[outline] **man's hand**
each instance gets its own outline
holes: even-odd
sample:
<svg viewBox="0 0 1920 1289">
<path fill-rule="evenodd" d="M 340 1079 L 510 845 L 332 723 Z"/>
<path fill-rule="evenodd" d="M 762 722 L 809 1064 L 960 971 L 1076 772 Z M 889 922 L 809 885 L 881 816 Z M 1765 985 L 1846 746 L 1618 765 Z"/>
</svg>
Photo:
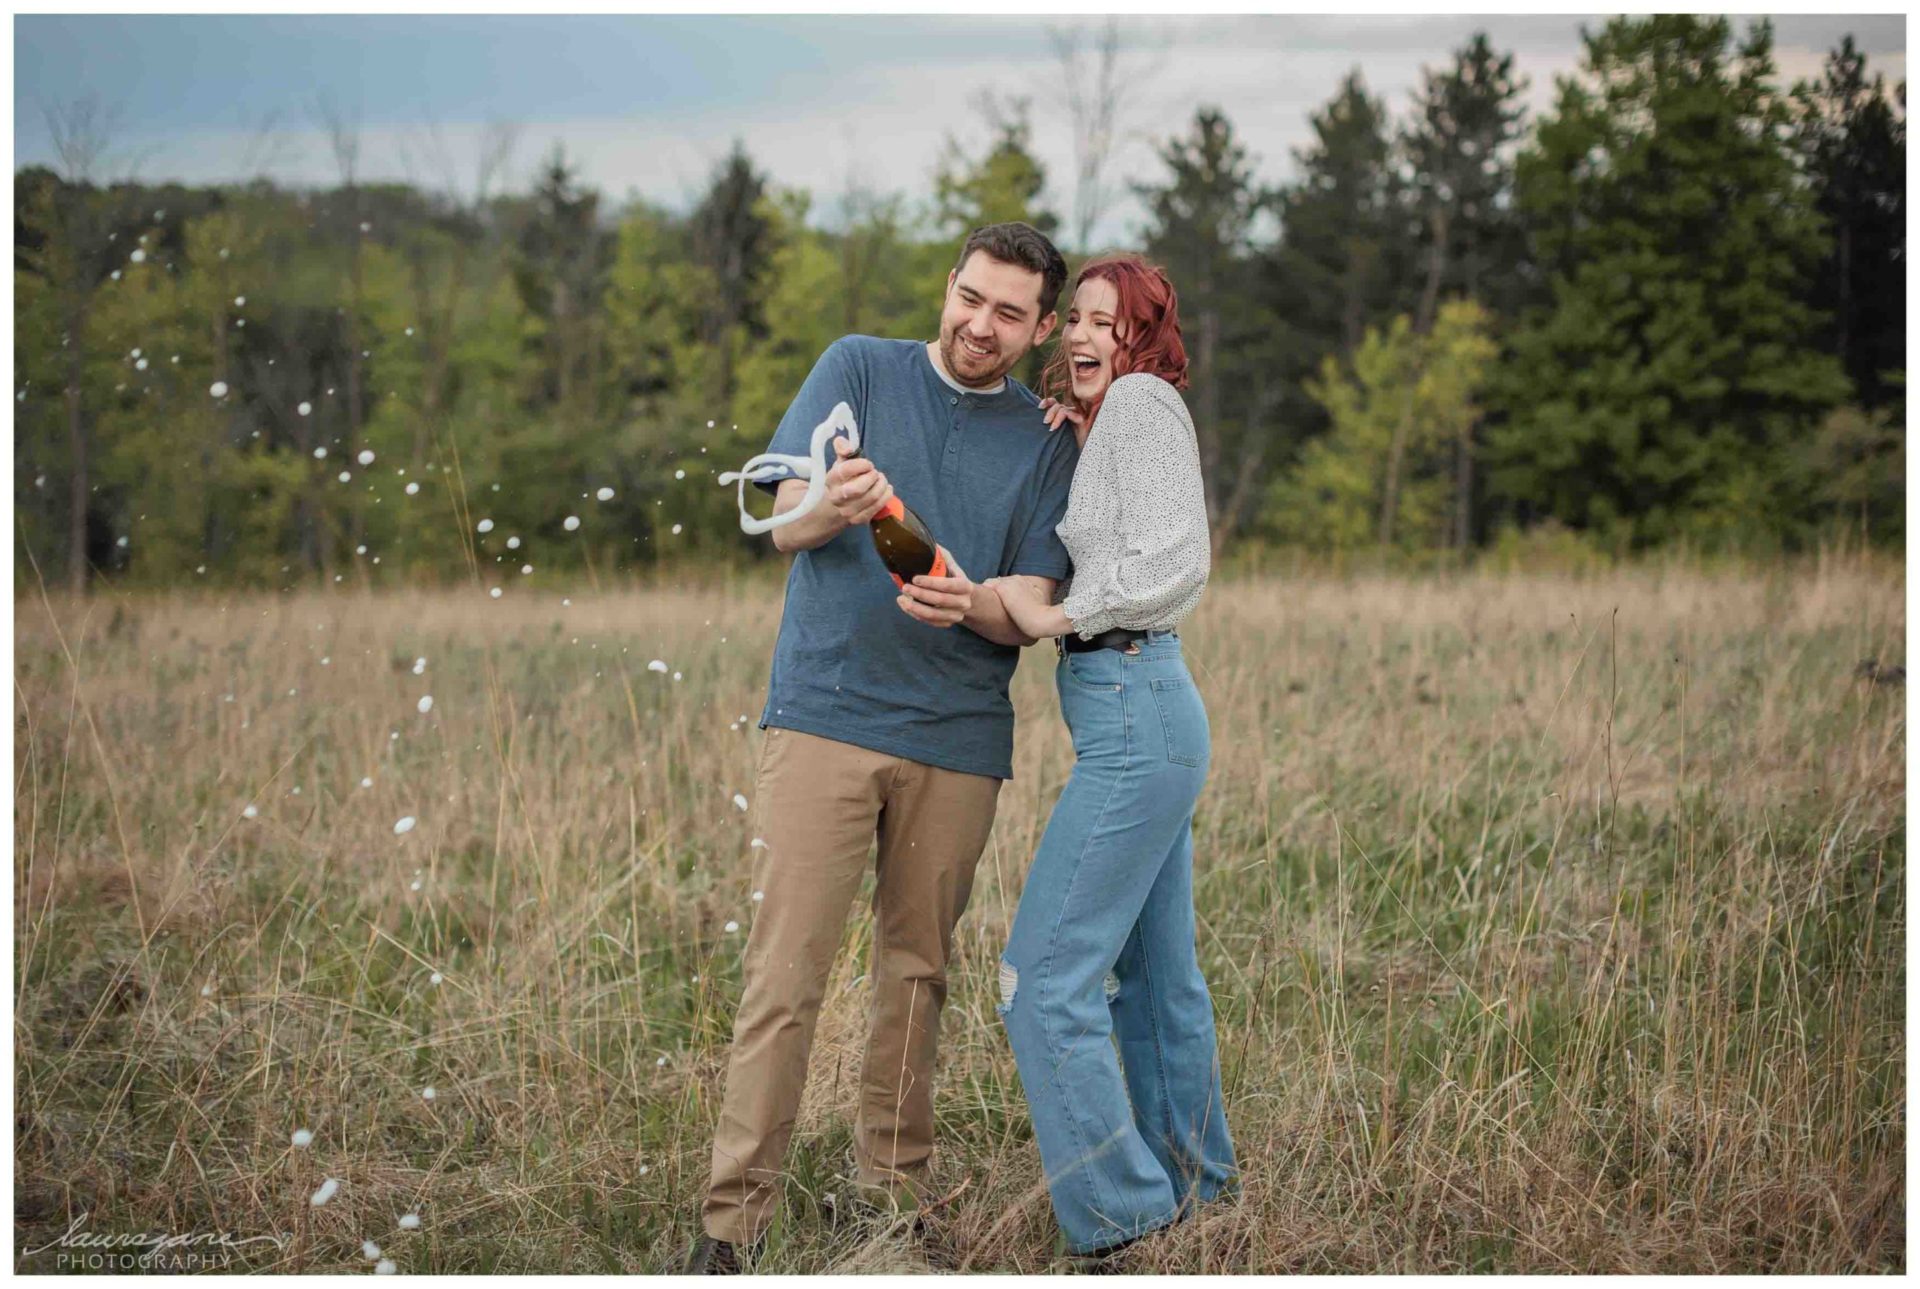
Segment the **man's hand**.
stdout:
<svg viewBox="0 0 1920 1289">
<path fill-rule="evenodd" d="M 975 585 L 960 567 L 954 557 L 942 547 L 941 551 L 951 575 L 945 577 L 917 576 L 907 583 L 897 601 L 903 612 L 930 626 L 945 628 L 959 624 L 973 609 Z"/>
<path fill-rule="evenodd" d="M 850 455 L 853 451 L 844 437 L 834 437 L 833 446 L 838 459 L 826 475 L 826 501 L 847 526 L 869 523 L 893 495 L 891 484 L 869 459 Z"/>
</svg>

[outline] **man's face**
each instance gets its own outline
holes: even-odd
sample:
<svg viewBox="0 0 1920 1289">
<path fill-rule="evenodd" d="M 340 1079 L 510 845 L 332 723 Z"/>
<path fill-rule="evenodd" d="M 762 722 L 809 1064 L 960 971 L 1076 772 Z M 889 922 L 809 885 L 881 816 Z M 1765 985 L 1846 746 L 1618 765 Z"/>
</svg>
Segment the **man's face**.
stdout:
<svg viewBox="0 0 1920 1289">
<path fill-rule="evenodd" d="M 1040 273 L 998 260 L 981 251 L 974 251 L 957 271 L 950 274 L 941 320 L 939 350 L 948 373 L 961 384 L 977 388 L 993 386 L 1051 333 L 1055 320 L 1054 313 L 1041 314 L 1039 298 L 1045 281 Z"/>
</svg>

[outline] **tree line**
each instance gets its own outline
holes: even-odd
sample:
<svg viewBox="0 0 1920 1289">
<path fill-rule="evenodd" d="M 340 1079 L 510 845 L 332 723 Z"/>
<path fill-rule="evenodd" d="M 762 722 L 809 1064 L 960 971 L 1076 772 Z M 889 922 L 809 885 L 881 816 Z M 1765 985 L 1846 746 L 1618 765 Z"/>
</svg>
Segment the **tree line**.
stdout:
<svg viewBox="0 0 1920 1289">
<path fill-rule="evenodd" d="M 338 185 L 293 192 L 261 179 L 214 189 L 97 181 L 111 132 L 86 101 L 55 115 L 58 166 L 16 174 L 16 581 L 286 584 L 295 577 L 378 582 L 474 571 L 509 585 L 524 567 L 626 569 L 681 558 L 771 558 L 740 532 L 714 475 L 760 450 L 815 357 L 839 334 L 930 336 L 954 246 L 978 223 L 1027 218 L 1083 257 L 1110 175 L 1115 46 L 1110 32 L 1091 63 L 1062 41 L 1077 140 L 1072 208 L 1063 224 L 1031 146 L 1030 100 L 982 99 L 987 142 L 939 156 L 929 204 L 855 185 L 824 198 L 784 187 L 738 145 L 684 213 L 637 201 L 611 211 L 556 146 L 527 193 L 495 192 L 514 134 L 496 128 L 473 175 L 399 184 L 360 181 L 356 128 L 329 115 Z M 1146 217 L 1135 246 L 1166 265 L 1179 286 L 1216 551 L 1286 546 L 1431 558 L 1548 540 L 1619 555 L 1672 545 L 1771 553 L 1842 537 L 1897 547 L 1904 539 L 1904 81 L 1890 91 L 1847 37 L 1814 80 L 1781 86 L 1765 21 L 1738 35 L 1724 16 L 1619 17 L 1585 33 L 1582 66 L 1530 120 L 1514 58 L 1477 34 L 1425 79 L 1397 119 L 1354 70 L 1318 112 L 1286 184 L 1260 184 L 1247 140 L 1209 106 L 1156 143 L 1157 172 L 1130 178 Z"/>
</svg>

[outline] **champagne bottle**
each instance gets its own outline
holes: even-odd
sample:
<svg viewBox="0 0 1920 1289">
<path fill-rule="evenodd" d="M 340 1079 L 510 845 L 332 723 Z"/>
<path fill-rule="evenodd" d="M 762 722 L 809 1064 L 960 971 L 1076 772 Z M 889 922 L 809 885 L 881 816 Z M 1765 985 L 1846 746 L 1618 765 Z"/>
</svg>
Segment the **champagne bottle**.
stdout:
<svg viewBox="0 0 1920 1289">
<path fill-rule="evenodd" d="M 914 512 L 896 496 L 890 498 L 879 513 L 868 524 L 876 549 L 897 585 L 903 588 L 906 582 L 919 575 L 943 577 L 948 573 L 943 555 L 930 531 Z"/>
<path fill-rule="evenodd" d="M 904 588 L 906 582 L 919 575 L 942 577 L 949 575 L 945 558 L 927 525 L 895 495 L 891 497 L 867 525 L 878 554 L 898 587 Z M 857 457 L 862 454 L 857 450 L 848 456 Z"/>
</svg>

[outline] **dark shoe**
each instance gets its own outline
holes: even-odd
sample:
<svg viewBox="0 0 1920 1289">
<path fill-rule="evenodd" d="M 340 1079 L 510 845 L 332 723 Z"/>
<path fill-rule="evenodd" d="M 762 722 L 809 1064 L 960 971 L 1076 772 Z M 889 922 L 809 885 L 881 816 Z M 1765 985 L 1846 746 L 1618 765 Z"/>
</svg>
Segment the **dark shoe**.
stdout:
<svg viewBox="0 0 1920 1289">
<path fill-rule="evenodd" d="M 742 1275 L 737 1247 L 732 1243 L 712 1237 L 703 1233 L 695 1245 L 683 1271 L 687 1275 Z"/>
<path fill-rule="evenodd" d="M 1121 1274 L 1125 1272 L 1126 1252 L 1143 1237 L 1135 1236 L 1090 1252 L 1071 1255 L 1070 1260 L 1073 1270 L 1081 1274 Z"/>
<path fill-rule="evenodd" d="M 1153 1228 L 1140 1234 L 1083 1254 L 1073 1255 L 1074 1269 L 1083 1274 L 1138 1274 L 1131 1265 L 1133 1259 L 1128 1255 L 1144 1242 L 1153 1239 L 1177 1225 L 1177 1221 Z"/>
<path fill-rule="evenodd" d="M 946 1221 L 921 1213 L 915 1217 L 911 1233 L 931 1268 L 937 1271 L 954 1272 L 959 1270 L 963 1262 L 959 1249 Z"/>
</svg>

